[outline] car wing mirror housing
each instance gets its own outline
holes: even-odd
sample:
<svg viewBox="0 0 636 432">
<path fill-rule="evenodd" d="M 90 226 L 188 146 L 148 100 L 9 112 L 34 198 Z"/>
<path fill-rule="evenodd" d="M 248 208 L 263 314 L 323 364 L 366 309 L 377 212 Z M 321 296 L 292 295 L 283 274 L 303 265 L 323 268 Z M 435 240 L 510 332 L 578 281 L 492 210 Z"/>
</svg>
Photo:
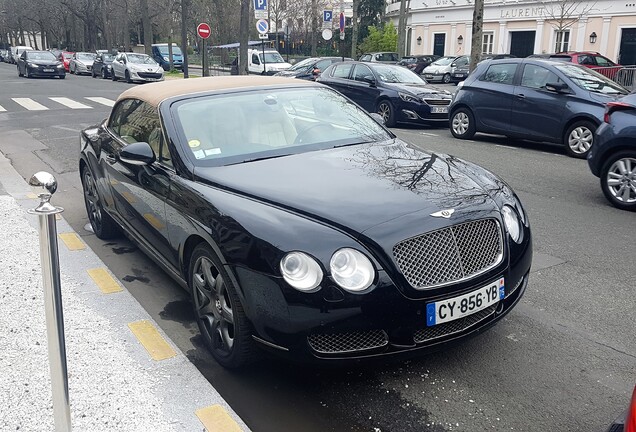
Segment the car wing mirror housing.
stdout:
<svg viewBox="0 0 636 432">
<path fill-rule="evenodd" d="M 546 83 L 545 86 L 546 90 L 558 93 L 562 93 L 566 92 L 568 88 L 567 84 L 563 83 Z"/>
<path fill-rule="evenodd" d="M 370 116 L 379 124 L 383 126 L 385 125 L 384 119 L 380 114 L 376 113 L 370 113 Z"/>
<path fill-rule="evenodd" d="M 154 152 L 148 143 L 144 142 L 136 142 L 138 143 L 133 143 L 126 146 L 120 151 L 119 158 L 121 162 L 133 165 L 137 165 L 139 166 L 152 164 L 156 159 Z"/>
<path fill-rule="evenodd" d="M 376 82 L 374 78 L 369 77 L 365 77 L 364 76 L 363 81 L 368 83 L 371 87 L 375 87 L 376 86 Z"/>
</svg>

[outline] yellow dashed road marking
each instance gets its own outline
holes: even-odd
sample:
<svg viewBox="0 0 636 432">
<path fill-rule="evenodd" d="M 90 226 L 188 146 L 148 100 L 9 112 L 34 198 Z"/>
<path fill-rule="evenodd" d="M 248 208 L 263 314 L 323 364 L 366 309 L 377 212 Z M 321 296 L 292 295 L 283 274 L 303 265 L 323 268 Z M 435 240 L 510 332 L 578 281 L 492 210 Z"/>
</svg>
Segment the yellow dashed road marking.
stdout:
<svg viewBox="0 0 636 432">
<path fill-rule="evenodd" d="M 146 220 L 155 228 L 159 230 L 163 229 L 165 226 L 159 219 L 152 214 L 151 213 L 147 213 L 143 215 Z"/>
<path fill-rule="evenodd" d="M 59 237 L 64 243 L 69 250 L 73 251 L 78 250 L 82 250 L 86 248 L 85 244 L 76 233 L 72 232 L 67 233 L 62 233 L 58 235 Z"/>
<path fill-rule="evenodd" d="M 151 322 L 146 320 L 141 320 L 128 324 L 130 329 L 154 360 L 159 361 L 176 356 L 176 352 L 173 349 L 166 341 Z"/>
<path fill-rule="evenodd" d="M 123 290 L 120 284 L 107 272 L 105 268 L 96 268 L 87 270 L 88 273 L 98 287 L 104 294 L 108 294 L 118 292 Z"/>
<path fill-rule="evenodd" d="M 199 409 L 195 413 L 208 432 L 242 432 L 242 430 L 236 422 L 232 418 L 225 409 L 225 408 L 220 405 L 213 405 L 208 407 Z"/>
</svg>

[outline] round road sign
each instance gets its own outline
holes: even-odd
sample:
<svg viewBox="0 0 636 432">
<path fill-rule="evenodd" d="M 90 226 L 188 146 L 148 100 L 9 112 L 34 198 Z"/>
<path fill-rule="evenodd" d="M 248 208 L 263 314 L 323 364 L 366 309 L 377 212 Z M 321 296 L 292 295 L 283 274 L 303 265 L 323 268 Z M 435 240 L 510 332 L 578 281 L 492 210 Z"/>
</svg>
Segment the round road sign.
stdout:
<svg viewBox="0 0 636 432">
<path fill-rule="evenodd" d="M 200 23 L 197 27 L 197 32 L 198 36 L 204 39 L 206 39 L 210 37 L 211 33 L 211 27 L 206 23 Z"/>
<path fill-rule="evenodd" d="M 325 40 L 329 40 L 332 38 L 333 34 L 331 29 L 324 29 L 322 32 L 322 38 Z"/>
<path fill-rule="evenodd" d="M 256 28 L 257 30 L 260 34 L 264 34 L 268 33 L 269 27 L 268 21 L 264 19 L 259 19 L 256 24 Z"/>
</svg>

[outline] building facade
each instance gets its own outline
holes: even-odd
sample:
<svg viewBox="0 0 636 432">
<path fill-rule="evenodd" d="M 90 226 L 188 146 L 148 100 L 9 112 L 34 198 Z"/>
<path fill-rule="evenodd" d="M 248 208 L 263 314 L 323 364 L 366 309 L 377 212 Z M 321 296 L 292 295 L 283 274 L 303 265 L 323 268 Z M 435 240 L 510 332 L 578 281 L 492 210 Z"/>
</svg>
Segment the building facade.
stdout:
<svg viewBox="0 0 636 432">
<path fill-rule="evenodd" d="M 540 1 L 518 1 L 486 0 L 484 4 L 482 54 L 511 54 L 522 57 L 532 54 L 551 53 L 563 51 L 595 51 L 624 65 L 636 65 L 636 2 L 613 0 L 584 1 L 574 0 Z M 407 21 L 407 54 L 467 55 L 471 53 L 472 17 L 474 6 L 473 0 L 411 0 Z M 400 4 L 399 0 L 389 0 L 387 7 L 387 17 L 397 25 Z"/>
</svg>

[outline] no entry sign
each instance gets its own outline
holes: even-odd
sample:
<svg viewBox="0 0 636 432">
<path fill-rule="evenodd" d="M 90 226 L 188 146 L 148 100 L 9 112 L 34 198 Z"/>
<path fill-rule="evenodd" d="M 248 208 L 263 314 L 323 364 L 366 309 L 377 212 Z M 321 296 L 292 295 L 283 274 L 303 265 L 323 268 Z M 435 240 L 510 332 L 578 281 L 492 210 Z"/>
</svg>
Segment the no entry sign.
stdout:
<svg viewBox="0 0 636 432">
<path fill-rule="evenodd" d="M 197 32 L 198 36 L 204 39 L 206 39 L 210 37 L 211 33 L 211 27 L 206 23 L 200 23 L 197 27 Z"/>
</svg>

